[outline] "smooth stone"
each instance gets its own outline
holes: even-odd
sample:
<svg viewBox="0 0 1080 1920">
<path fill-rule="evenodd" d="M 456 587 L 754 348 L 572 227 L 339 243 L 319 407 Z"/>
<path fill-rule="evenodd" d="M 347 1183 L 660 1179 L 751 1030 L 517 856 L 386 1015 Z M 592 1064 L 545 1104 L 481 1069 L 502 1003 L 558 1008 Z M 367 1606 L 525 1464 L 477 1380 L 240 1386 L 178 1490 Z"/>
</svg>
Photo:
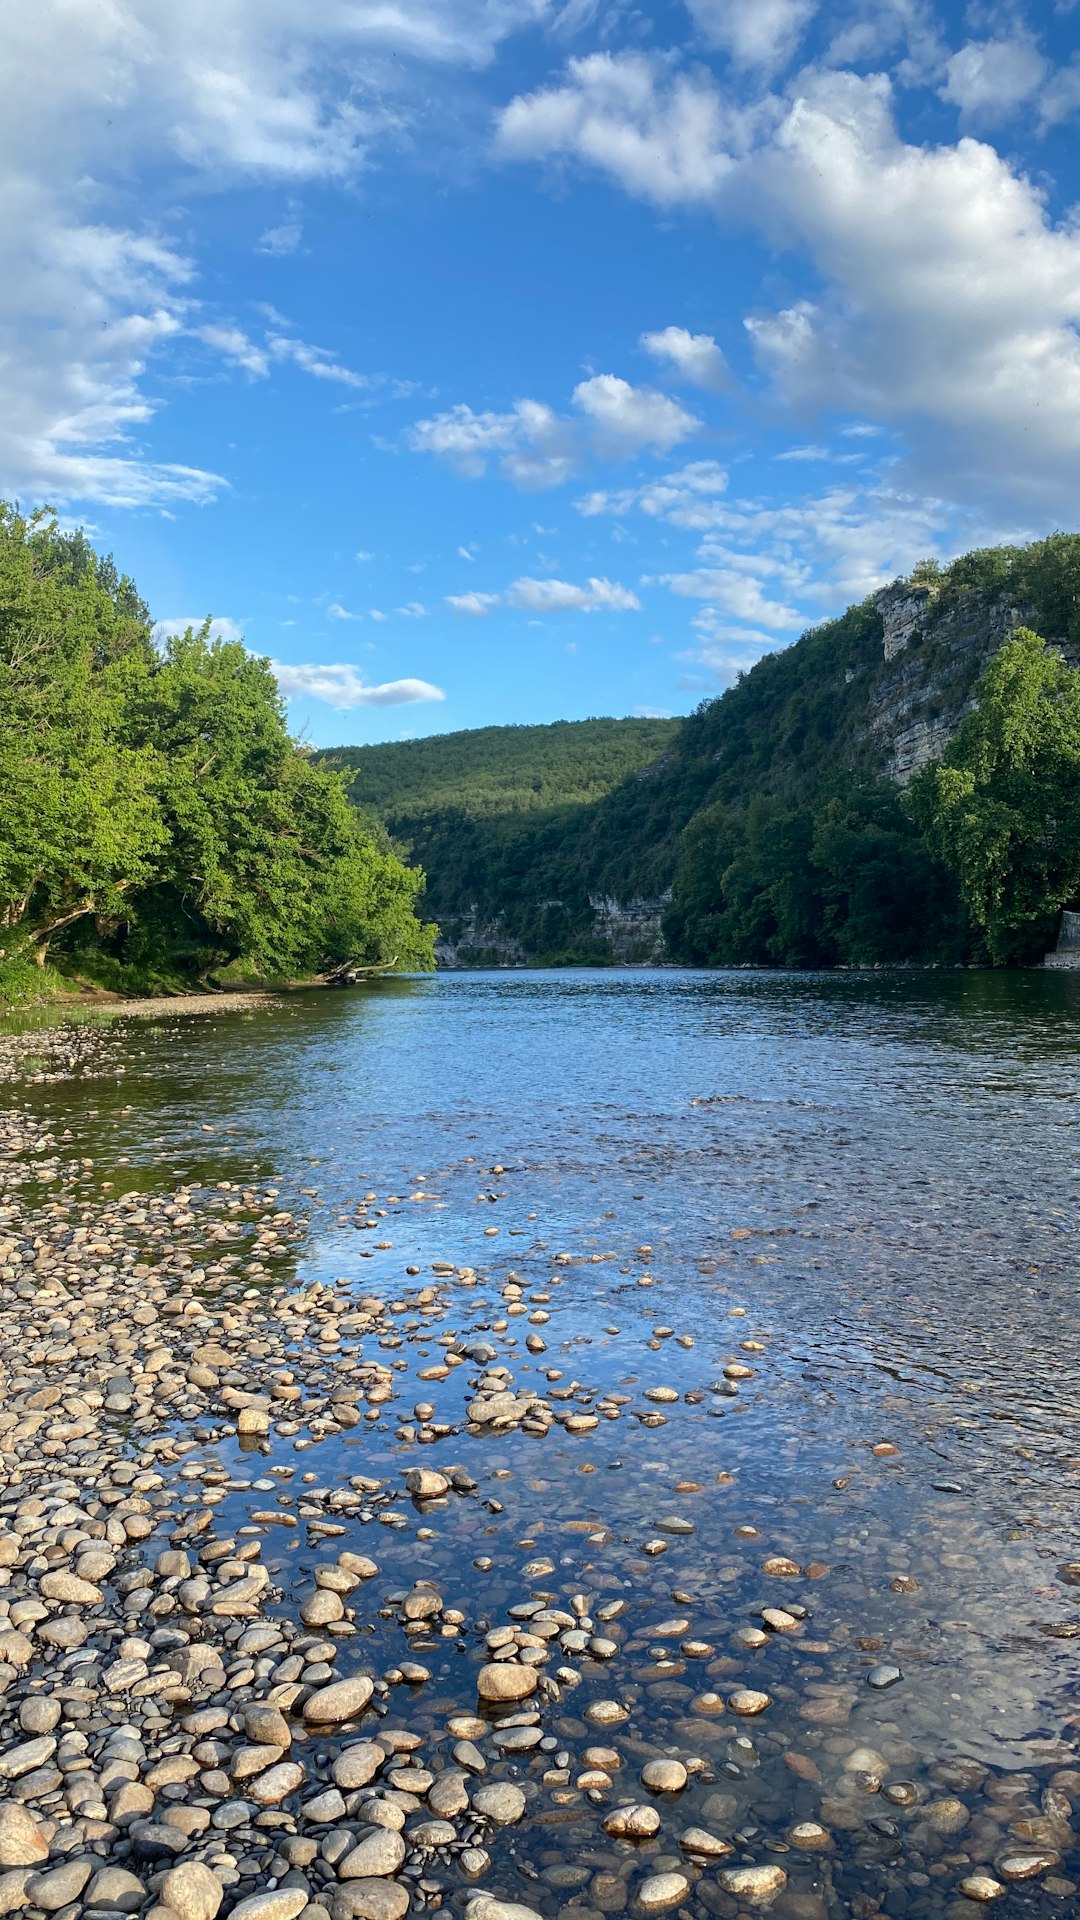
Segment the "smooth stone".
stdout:
<svg viewBox="0 0 1080 1920">
<path fill-rule="evenodd" d="M 246 1707 L 243 1714 L 244 1728 L 248 1740 L 252 1745 L 273 1746 L 283 1749 L 290 1747 L 292 1736 L 291 1729 L 283 1714 L 276 1707 L 260 1704 Z"/>
<path fill-rule="evenodd" d="M 305 1768 L 296 1762 L 282 1762 L 259 1774 L 246 1789 L 251 1799 L 261 1806 L 276 1806 L 303 1785 L 306 1777 Z"/>
<path fill-rule="evenodd" d="M 26 1884 L 31 1875 L 28 1867 L 4 1872 L 0 1876 L 0 1916 L 20 1910 L 27 1904 Z"/>
<path fill-rule="evenodd" d="M 966 1898 L 981 1903 L 988 1904 L 1003 1896 L 1007 1891 L 1007 1887 L 984 1871 L 978 1871 L 965 1878 L 960 1885 L 960 1891 Z"/>
<path fill-rule="evenodd" d="M 450 1492 L 451 1483 L 443 1474 L 433 1469 L 413 1468 L 407 1472 L 405 1482 L 407 1492 L 415 1498 L 424 1499 L 440 1497 Z"/>
<path fill-rule="evenodd" d="M 482 1786 L 473 1794 L 472 1805 L 473 1811 L 501 1825 L 510 1825 L 520 1820 L 525 1811 L 526 1799 L 521 1789 L 511 1784 L 499 1782 Z"/>
<path fill-rule="evenodd" d="M 165 1874 L 160 1891 L 160 1900 L 181 1920 L 214 1920 L 224 1895 L 224 1888 L 213 1872 L 201 1862 L 180 1863 Z"/>
<path fill-rule="evenodd" d="M 605 1818 L 603 1823 L 604 1829 L 611 1837 L 636 1839 L 652 1837 L 660 1830 L 660 1814 L 656 1808 L 648 1805 L 629 1805 L 613 1809 Z"/>
<path fill-rule="evenodd" d="M 25 1885 L 29 1903 L 47 1912 L 54 1912 L 78 1900 L 89 1880 L 96 1863 L 86 1858 L 76 1858 L 48 1871 L 32 1875 Z"/>
<path fill-rule="evenodd" d="M 542 1920 L 535 1910 L 523 1904 L 488 1895 L 480 1894 L 471 1898 L 466 1908 L 465 1920 Z"/>
<path fill-rule="evenodd" d="M 284 1888 L 257 1893 L 240 1902 L 232 1911 L 230 1920 L 295 1920 L 309 1902 L 309 1894 L 306 1888 Z"/>
<path fill-rule="evenodd" d="M 400 1833 L 381 1827 L 373 1831 L 345 1856 L 338 1868 L 339 1879 L 351 1879 L 387 1877 L 396 1873 L 405 1861 L 406 1847 Z"/>
<path fill-rule="evenodd" d="M 771 1703 L 771 1697 L 766 1693 L 751 1689 L 738 1689 L 728 1697 L 728 1704 L 732 1711 L 743 1717 L 754 1717 L 764 1711 Z"/>
<path fill-rule="evenodd" d="M 483 1666 L 478 1674 L 477 1689 L 481 1698 L 493 1702 L 516 1702 L 529 1696 L 537 1689 L 538 1675 L 535 1668 L 522 1665 L 516 1661 L 494 1662 Z"/>
<path fill-rule="evenodd" d="M 688 1778 L 687 1770 L 681 1762 L 673 1759 L 658 1759 L 647 1762 L 642 1769 L 640 1777 L 643 1784 L 652 1791 L 661 1792 L 679 1792 L 686 1786 Z"/>
<path fill-rule="evenodd" d="M 0 1867 L 7 1868 L 35 1865 L 48 1858 L 49 1847 L 36 1821 L 21 1803 L 9 1802 L 0 1803 Z"/>
<path fill-rule="evenodd" d="M 118 1867 L 106 1866 L 95 1875 L 84 1896 L 84 1910 L 129 1913 L 139 1913 L 146 1898 L 146 1887 L 134 1874 Z"/>
<path fill-rule="evenodd" d="M 724 1890 L 740 1898 L 744 1898 L 754 1902 L 770 1902 L 786 1885 L 787 1875 L 783 1868 L 775 1866 L 753 1866 L 722 1869 L 717 1877 Z"/>
<path fill-rule="evenodd" d="M 385 1749 L 373 1742 L 360 1741 L 344 1749 L 335 1759 L 331 1770 L 333 1780 L 338 1787 L 346 1791 L 355 1790 L 368 1784 L 383 1765 L 387 1757 Z"/>
<path fill-rule="evenodd" d="M 372 1680 L 365 1675 L 356 1675 L 348 1679 L 333 1683 L 316 1691 L 303 1705 L 304 1719 L 314 1725 L 332 1725 L 359 1716 L 369 1703 L 374 1689 Z"/>
<path fill-rule="evenodd" d="M 901 1681 L 903 1677 L 902 1671 L 898 1667 L 888 1664 L 877 1664 L 866 1673 L 866 1684 L 876 1690 L 884 1690 Z"/>
<path fill-rule="evenodd" d="M 712 1858 L 722 1857 L 733 1851 L 731 1843 L 722 1839 L 699 1827 L 692 1827 L 685 1830 L 681 1836 L 680 1845 L 688 1852 Z"/>
<path fill-rule="evenodd" d="M 683 1874 L 676 1872 L 667 1872 L 650 1877 L 639 1885 L 635 1894 L 636 1905 L 645 1912 L 660 1912 L 680 1903 L 690 1891 L 690 1883 Z"/>
<path fill-rule="evenodd" d="M 331 1910 L 331 1920 L 402 1920 L 409 1907 L 409 1893 L 406 1887 L 388 1879 L 361 1879 L 345 1883 L 334 1892 Z M 320 1909 L 310 1909 L 316 1916 Z"/>
</svg>

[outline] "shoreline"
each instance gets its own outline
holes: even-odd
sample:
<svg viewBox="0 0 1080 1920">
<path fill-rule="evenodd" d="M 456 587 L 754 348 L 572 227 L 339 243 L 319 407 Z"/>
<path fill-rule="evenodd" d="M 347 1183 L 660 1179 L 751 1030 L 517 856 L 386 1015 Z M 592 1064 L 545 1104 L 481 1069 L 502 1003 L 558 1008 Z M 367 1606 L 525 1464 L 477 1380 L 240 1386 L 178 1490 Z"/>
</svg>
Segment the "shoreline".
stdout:
<svg viewBox="0 0 1080 1920">
<path fill-rule="evenodd" d="M 877 1523 L 892 1580 L 861 1615 L 808 1499 L 783 1512 L 741 1485 L 740 1457 L 762 1443 L 757 1410 L 783 1385 L 782 1340 L 726 1297 L 709 1357 L 680 1326 L 678 1301 L 654 1292 L 653 1248 L 538 1255 L 531 1279 L 498 1227 L 479 1228 L 491 1258 L 466 1264 L 450 1231 L 420 1260 L 398 1194 L 367 1194 L 339 1224 L 331 1268 L 307 1270 L 319 1207 L 266 1176 L 106 1190 L 74 1140 L 11 1101 L 0 1115 L 0 1308 L 4 1333 L 0 1448 L 0 1912 L 139 1915 L 154 1920 L 380 1920 L 600 1920 L 670 1913 L 696 1920 L 828 1920 L 862 1914 L 889 1861 L 951 1903 L 917 1908 L 958 1918 L 1017 1884 L 1066 1902 L 1079 1778 L 1066 1740 L 1040 1770 L 993 1769 L 904 1724 L 925 1608 L 903 1542 Z M 846 1543 L 896 1484 L 902 1449 L 883 1438 L 866 1447 L 862 1501 L 832 1492 Z M 82 1054 L 56 1050 L 56 1079 L 92 1074 L 108 1030 L 85 1028 Z M 590 1352 L 600 1324 L 580 1312 L 603 1293 L 611 1361 Z M 467 1172 L 497 1187 L 499 1163 Z"/>
</svg>

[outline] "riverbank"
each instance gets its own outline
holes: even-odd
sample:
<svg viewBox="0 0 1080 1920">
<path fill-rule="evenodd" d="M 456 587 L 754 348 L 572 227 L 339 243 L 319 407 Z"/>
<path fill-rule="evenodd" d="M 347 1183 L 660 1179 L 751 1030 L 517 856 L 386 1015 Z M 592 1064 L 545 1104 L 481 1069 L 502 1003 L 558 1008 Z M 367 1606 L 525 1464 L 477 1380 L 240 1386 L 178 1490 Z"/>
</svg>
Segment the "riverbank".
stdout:
<svg viewBox="0 0 1080 1920">
<path fill-rule="evenodd" d="M 526 1165 L 473 1155 L 375 1191 L 360 1174 L 358 1147 L 343 1187 L 317 1169 L 254 1170 L 247 1146 L 214 1145 L 229 1114 L 207 1098 L 184 1108 L 187 1134 L 217 1166 L 170 1183 L 128 1152 L 89 1152 L 86 1120 L 115 1112 L 139 1053 L 113 1025 L 39 1036 L 42 1111 L 16 1078 L 0 1126 L 0 1312 L 4 1337 L 0 1461 L 0 1911 L 153 1915 L 155 1920 L 401 1920 L 408 1910 L 478 1920 L 593 1920 L 604 1914 L 866 1920 L 884 1887 L 892 1914 L 968 1916 L 1001 1893 L 1007 1912 L 1065 1912 L 1076 1895 L 1074 1731 L 1047 1699 L 1027 1764 L 990 1746 L 971 1690 L 946 1703 L 934 1671 L 941 1617 L 979 1621 L 968 1582 L 1001 1611 L 1011 1587 L 1046 1577 L 1022 1539 L 998 1550 L 893 1407 L 865 1406 L 859 1443 L 795 1416 L 796 1450 L 781 1435 L 804 1395 L 785 1332 L 756 1297 L 779 1243 L 748 1216 L 695 1271 L 707 1321 L 669 1277 L 673 1256 L 604 1213 L 566 1241 L 542 1241 Z M 1030 1685 L 1025 1653 L 1013 1651 L 1006 1686 Z M 178 1165 L 186 1151 L 174 1125 L 160 1151 Z M 724 1111 L 704 1105 L 692 1124 L 712 1130 Z M 174 1035 L 143 1072 L 168 1070 Z M 772 1492 L 756 1475 L 779 1449 Z"/>
</svg>

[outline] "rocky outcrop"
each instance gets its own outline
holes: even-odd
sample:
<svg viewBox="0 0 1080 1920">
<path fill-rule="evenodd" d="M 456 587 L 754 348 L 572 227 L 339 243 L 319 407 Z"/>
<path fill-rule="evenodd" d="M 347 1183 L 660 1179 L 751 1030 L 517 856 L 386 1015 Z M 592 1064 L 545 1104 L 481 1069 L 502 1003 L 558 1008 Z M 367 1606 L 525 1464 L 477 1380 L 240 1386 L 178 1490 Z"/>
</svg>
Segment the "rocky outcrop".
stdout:
<svg viewBox="0 0 1080 1920">
<path fill-rule="evenodd" d="M 655 899 L 636 898 L 623 902 L 611 896 L 589 897 L 594 916 L 593 937 L 603 942 L 617 963 L 628 965 L 651 965 L 661 963 L 667 957 L 662 930 L 662 915 L 672 896 L 670 891 Z"/>
<path fill-rule="evenodd" d="M 501 915 L 485 919 L 480 917 L 476 906 L 472 904 L 465 915 L 442 924 L 435 948 L 436 963 L 440 970 L 459 970 L 471 968 L 521 968 L 529 964 L 529 958 L 520 942 L 507 931 Z"/>
<path fill-rule="evenodd" d="M 662 917 L 671 897 L 669 892 L 654 898 L 634 898 L 624 901 L 608 895 L 590 897 L 591 923 L 578 927 L 576 934 L 566 932 L 571 920 L 563 901 L 546 899 L 538 904 L 538 912 L 546 918 L 552 939 L 561 947 L 564 939 L 592 957 L 626 966 L 662 964 L 667 957 L 662 930 Z M 466 914 L 444 922 L 434 951 L 440 970 L 511 969 L 536 964 L 536 956 L 508 928 L 502 913 L 484 918 L 473 904 Z"/>
<path fill-rule="evenodd" d="M 1016 627 L 1031 622 L 1034 612 L 1005 594 L 973 589 L 941 605 L 934 586 L 899 579 L 877 595 L 875 603 L 882 619 L 884 661 L 896 670 L 877 681 L 870 698 L 867 737 L 879 751 L 883 772 L 903 785 L 924 765 L 941 754 L 974 701 L 974 687 L 989 660 Z"/>
</svg>

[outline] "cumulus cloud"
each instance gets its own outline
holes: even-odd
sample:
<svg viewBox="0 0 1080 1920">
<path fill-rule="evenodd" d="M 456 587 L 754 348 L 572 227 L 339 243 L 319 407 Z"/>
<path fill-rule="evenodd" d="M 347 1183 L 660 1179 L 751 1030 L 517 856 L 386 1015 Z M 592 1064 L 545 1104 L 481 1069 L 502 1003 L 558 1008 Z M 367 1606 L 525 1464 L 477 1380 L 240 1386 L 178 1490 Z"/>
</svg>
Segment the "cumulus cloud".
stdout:
<svg viewBox="0 0 1080 1920">
<path fill-rule="evenodd" d="M 1025 36 L 967 43 L 948 60 L 942 97 L 958 107 L 965 117 L 989 124 L 1007 120 L 1041 89 L 1050 71 L 1048 63 L 1031 39 Z"/>
<path fill-rule="evenodd" d="M 272 661 L 271 666 L 283 695 L 287 698 L 306 698 L 325 703 L 339 710 L 349 710 L 361 707 L 389 707 L 429 701 L 442 701 L 446 696 L 442 689 L 421 679 L 406 678 L 375 685 L 366 683 L 356 667 L 350 664 L 289 664 Z"/>
<path fill-rule="evenodd" d="M 729 106 L 705 76 L 682 74 L 669 76 L 663 64 L 639 53 L 597 53 L 568 62 L 566 83 L 515 98 L 498 117 L 495 151 L 503 158 L 521 160 L 573 157 L 598 167 L 634 193 L 662 206 L 711 201 L 735 166 L 734 152 L 745 136 L 745 115 Z"/>
<path fill-rule="evenodd" d="M 584 586 L 555 579 L 535 579 L 526 576 L 518 579 L 508 590 L 506 597 L 509 604 L 540 613 L 568 611 L 590 612 L 600 610 L 640 610 L 640 601 L 632 591 L 605 578 L 590 578 Z"/>
<path fill-rule="evenodd" d="M 632 591 L 605 578 L 592 577 L 583 585 L 555 579 L 540 579 L 524 576 L 514 581 L 502 594 L 473 592 L 447 596 L 447 602 L 455 612 L 475 617 L 487 616 L 495 607 L 504 606 L 544 614 L 563 612 L 579 612 L 640 610 L 640 601 Z"/>
<path fill-rule="evenodd" d="M 727 614 L 740 620 L 758 622 L 765 628 L 779 632 L 797 632 L 807 625 L 805 616 L 786 604 L 766 598 L 760 581 L 738 569 L 713 567 L 661 576 L 663 583 L 669 585 L 676 594 L 708 601 Z"/>
<path fill-rule="evenodd" d="M 803 255 L 815 271 L 819 291 L 778 311 L 748 318 L 749 338 L 776 397 L 805 412 L 839 410 L 901 427 L 908 439 L 915 489 L 937 487 L 1001 512 L 1033 511 L 1044 521 L 1074 516 L 1080 462 L 1080 229 L 1069 219 L 1054 223 L 1039 189 L 992 147 L 971 137 L 933 148 L 908 144 L 896 130 L 888 80 L 839 72 L 808 72 L 789 102 L 762 103 L 739 154 L 729 113 L 716 87 L 697 78 L 689 105 L 665 65 L 637 54 L 571 63 L 563 86 L 517 99 L 503 116 L 503 150 L 514 157 L 572 156 L 616 178 L 630 193 L 664 205 L 709 201 L 720 215 L 752 220 L 771 243 Z"/>
<path fill-rule="evenodd" d="M 646 352 L 667 365 L 689 382 L 708 391 L 719 393 L 731 386 L 731 375 L 724 354 L 712 336 L 707 334 L 692 334 L 685 328 L 670 326 L 663 330 L 643 333 L 638 343 Z"/>
<path fill-rule="evenodd" d="M 410 107 L 401 76 L 414 63 L 483 67 L 507 33 L 544 17 L 547 0 L 278 0 L 192 0 L 181 9 L 168 0 L 42 0 L 5 20 L 0 63 L 0 489 L 30 500 L 91 501 L 114 507 L 170 506 L 210 501 L 226 482 L 212 470 L 151 456 L 141 435 L 160 404 L 145 378 L 196 322 L 194 261 L 162 232 L 131 189 L 144 172 L 175 182 L 177 199 L 233 185 L 347 180 L 368 165 L 377 143 L 402 138 Z M 280 253 L 294 242 L 290 222 L 266 233 L 263 248 Z M 315 377 L 350 382 L 324 359 Z M 249 355 L 246 372 L 262 373 Z"/>
<path fill-rule="evenodd" d="M 544 402 L 520 398 L 508 411 L 478 411 L 463 403 L 414 424 L 406 433 L 407 444 L 414 450 L 434 454 L 467 478 L 480 478 L 494 459 L 502 475 L 525 492 L 561 486 L 581 468 L 590 452 L 601 458 L 626 457 L 645 450 L 666 451 L 698 429 L 702 423 L 676 401 L 652 388 L 636 386 L 612 374 L 599 374 L 577 384 L 571 399 L 581 419 L 560 414 Z"/>
<path fill-rule="evenodd" d="M 292 254 L 299 248 L 303 235 L 302 224 L 297 220 L 288 220 L 274 227 L 266 229 L 261 235 L 257 244 L 257 251 L 271 256 L 282 257 Z"/>
<path fill-rule="evenodd" d="M 525 490 L 536 490 L 560 484 L 575 472 L 581 455 L 574 426 L 543 403 L 527 399 L 517 401 L 508 412 L 477 412 L 464 403 L 415 424 L 407 433 L 407 442 L 414 450 L 431 453 L 445 460 L 465 477 L 478 478 L 485 472 L 490 458 L 495 458 L 504 476 Z"/>
<path fill-rule="evenodd" d="M 361 613 L 350 611 L 339 602 L 335 601 L 329 604 L 327 608 L 327 615 L 331 620 L 349 622 L 362 621 L 364 617 Z"/>
<path fill-rule="evenodd" d="M 574 388 L 573 402 L 590 422 L 597 451 L 603 456 L 633 453 L 644 450 L 666 452 L 700 428 L 702 423 L 672 398 L 651 388 L 637 387 L 614 375 L 603 373 L 580 383 Z"/>
<path fill-rule="evenodd" d="M 817 11 L 818 0 L 685 0 L 695 22 L 710 44 L 727 52 L 737 64 L 747 67 L 771 68 L 780 66 L 790 58 L 810 21 Z"/>
<path fill-rule="evenodd" d="M 447 603 L 456 613 L 474 617 L 486 617 L 500 602 L 501 596 L 496 593 L 470 591 L 462 594 L 445 596 Z"/>
<path fill-rule="evenodd" d="M 715 524 L 717 515 L 716 498 L 726 492 L 729 483 L 727 471 L 713 460 L 691 463 L 658 479 L 634 488 L 592 491 L 577 502 L 578 511 L 585 517 L 608 515 L 623 517 L 636 509 L 681 527 L 700 530 Z"/>
</svg>

